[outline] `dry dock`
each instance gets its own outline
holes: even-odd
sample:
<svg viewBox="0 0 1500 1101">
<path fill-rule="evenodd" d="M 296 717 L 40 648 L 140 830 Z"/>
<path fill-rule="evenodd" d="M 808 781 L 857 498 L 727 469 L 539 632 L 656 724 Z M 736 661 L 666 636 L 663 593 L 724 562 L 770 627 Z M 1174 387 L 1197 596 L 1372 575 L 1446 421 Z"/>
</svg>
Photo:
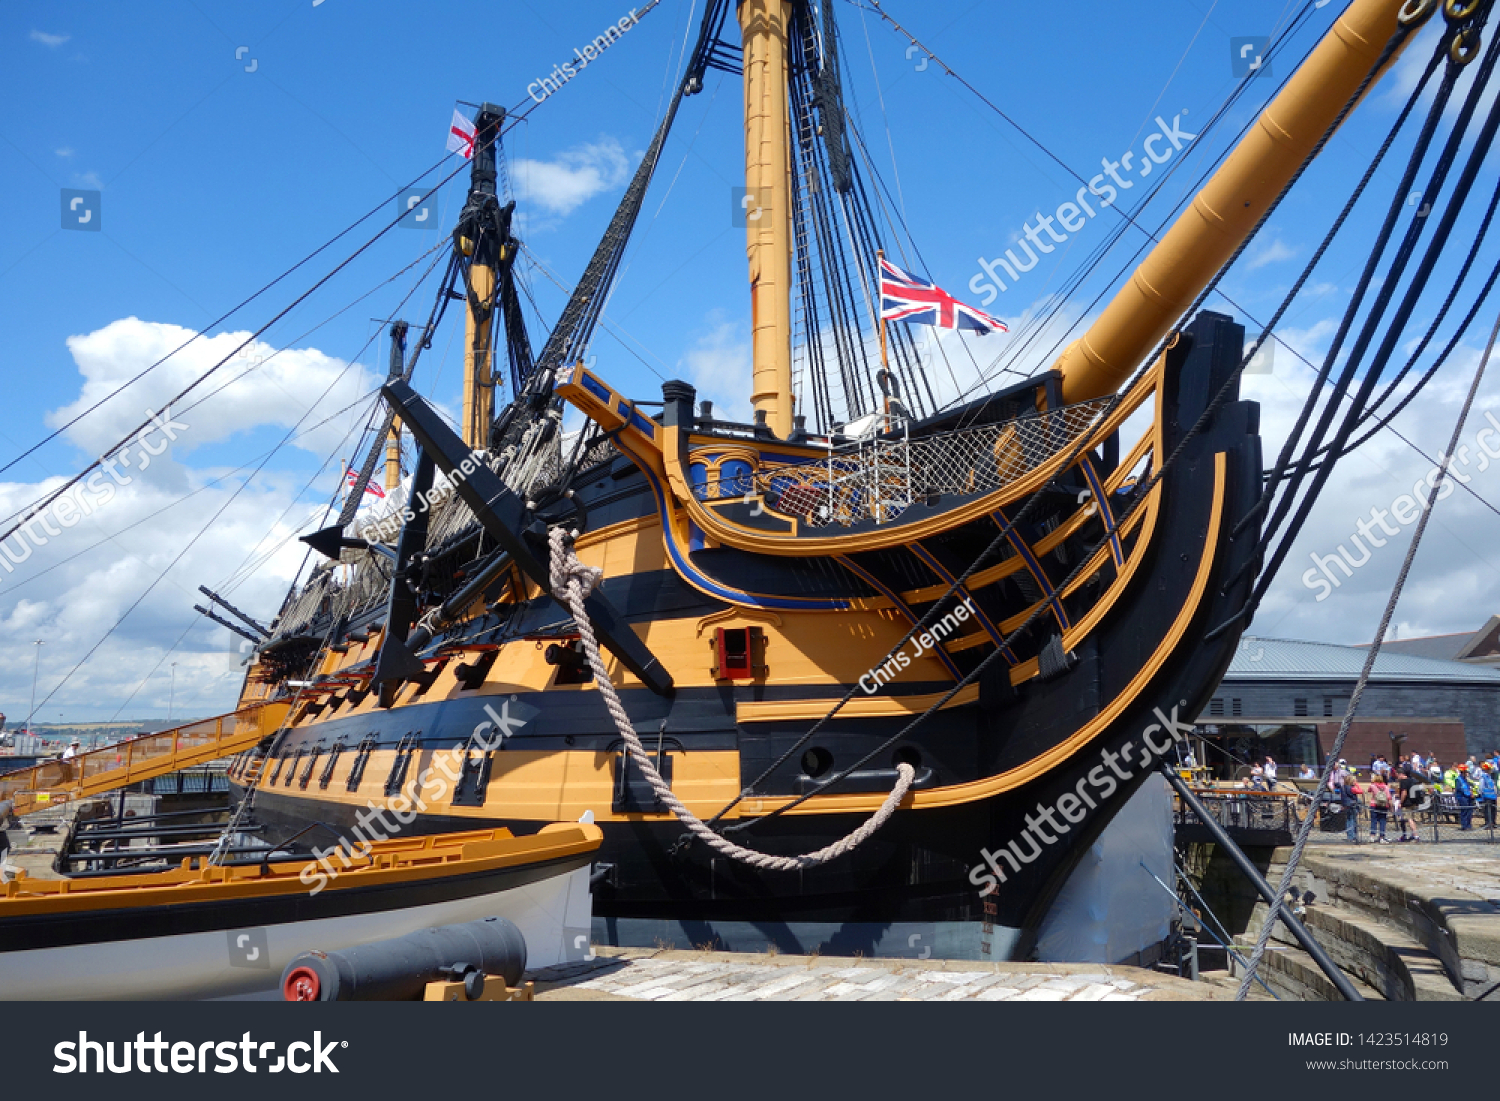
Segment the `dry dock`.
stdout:
<svg viewBox="0 0 1500 1101">
<path fill-rule="evenodd" d="M 599 948 L 595 959 L 534 973 L 539 1000 L 679 1001 L 1031 1001 L 1112 1002 L 1224 1000 L 1233 995 L 1224 989 L 1134 967 L 1087 964 L 1018 963 L 755 955 L 706 951 Z"/>
</svg>

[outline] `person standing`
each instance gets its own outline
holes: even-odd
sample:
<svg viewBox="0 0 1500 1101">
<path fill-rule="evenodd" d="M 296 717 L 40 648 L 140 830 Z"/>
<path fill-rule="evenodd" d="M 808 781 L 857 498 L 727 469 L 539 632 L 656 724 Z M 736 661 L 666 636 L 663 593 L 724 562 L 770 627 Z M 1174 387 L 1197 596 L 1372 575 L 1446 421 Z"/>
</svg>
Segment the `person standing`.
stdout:
<svg viewBox="0 0 1500 1101">
<path fill-rule="evenodd" d="M 1358 787 L 1345 759 L 1340 759 L 1330 778 L 1330 788 L 1335 799 L 1345 812 L 1346 838 L 1350 843 L 1359 844 L 1358 827 L 1359 798 Z"/>
<path fill-rule="evenodd" d="M 10 842 L 7 829 L 19 822 L 13 815 L 14 806 L 13 801 L 8 800 L 0 800 L 0 882 L 9 882 L 11 873 L 8 869 L 8 861 Z"/>
<path fill-rule="evenodd" d="M 1477 796 L 1482 813 L 1485 827 L 1493 830 L 1496 825 L 1497 794 L 1496 773 L 1489 760 L 1482 763 L 1479 774 Z"/>
<path fill-rule="evenodd" d="M 1419 838 L 1416 828 L 1415 813 L 1426 808 L 1424 805 L 1427 789 L 1418 770 L 1414 768 L 1409 768 L 1399 778 L 1398 786 L 1393 790 L 1393 808 L 1396 813 L 1401 833 L 1400 842 L 1417 842 Z"/>
<path fill-rule="evenodd" d="M 1386 777 L 1381 773 L 1376 773 L 1369 787 L 1369 811 L 1370 815 L 1369 838 L 1371 842 L 1387 843 L 1386 829 L 1388 816 L 1391 808 L 1391 792 Z"/>
<path fill-rule="evenodd" d="M 1460 831 L 1471 831 L 1474 806 L 1474 792 L 1469 773 L 1469 767 L 1466 762 L 1458 765 L 1455 783 L 1455 794 L 1460 818 Z"/>
<path fill-rule="evenodd" d="M 1274 790 L 1277 778 L 1277 765 L 1272 757 L 1266 756 L 1263 772 L 1269 787 Z"/>
</svg>

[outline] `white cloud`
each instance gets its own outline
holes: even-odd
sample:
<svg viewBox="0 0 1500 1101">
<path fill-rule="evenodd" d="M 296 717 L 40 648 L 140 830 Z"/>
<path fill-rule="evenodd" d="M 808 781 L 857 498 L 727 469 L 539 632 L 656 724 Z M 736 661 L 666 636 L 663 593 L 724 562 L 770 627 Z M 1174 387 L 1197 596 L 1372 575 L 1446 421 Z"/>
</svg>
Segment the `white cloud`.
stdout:
<svg viewBox="0 0 1500 1101">
<path fill-rule="evenodd" d="M 1247 263 L 1247 269 L 1253 271 L 1274 263 L 1293 258 L 1297 255 L 1297 250 L 1287 245 L 1278 238 L 1257 249 Z"/>
<path fill-rule="evenodd" d="M 520 200 L 559 217 L 565 216 L 592 197 L 623 183 L 629 174 L 631 162 L 616 139 L 606 137 L 565 152 L 552 161 L 519 159 L 514 162 L 512 172 Z"/>
<path fill-rule="evenodd" d="M 252 359 L 231 360 L 209 383 L 234 382 L 195 410 L 175 413 L 177 441 L 165 449 L 159 432 L 130 447 L 132 465 L 117 467 L 119 484 L 100 478 L 113 494 L 92 493 L 89 516 L 50 515 L 57 536 L 34 524 L 35 541 L 7 540 L 0 570 L 0 706 L 13 726 L 24 720 L 30 703 L 35 639 L 42 639 L 36 698 L 44 699 L 112 626 L 115 631 L 37 714 L 37 721 L 109 719 L 122 707 L 121 719 L 164 717 L 171 689 L 171 662 L 176 661 L 175 712 L 177 717 L 222 713 L 234 705 L 243 672 L 238 639 L 192 612 L 206 583 L 264 622 L 274 617 L 306 549 L 293 538 L 320 514 L 309 499 L 292 504 L 312 470 L 270 470 L 245 485 L 247 473 L 191 463 L 195 448 L 258 428 L 287 429 L 309 410 L 308 426 L 358 397 L 373 381 L 363 370 L 309 348 L 280 351 L 257 343 L 247 351 L 270 358 L 251 371 Z M 78 400 L 49 414 L 48 424 L 58 426 L 191 336 L 191 330 L 129 318 L 67 341 L 82 378 Z M 87 456 L 98 455 L 184 384 L 245 339 L 242 334 L 219 334 L 196 342 L 64 434 Z M 321 460 L 339 449 L 348 428 L 368 410 L 364 405 L 295 443 Z M 0 515 L 10 515 L 61 483 L 61 477 L 35 483 L 0 483 Z M 330 494 L 339 479 L 335 463 L 314 493 Z M 241 572 L 242 564 L 263 559 L 258 569 Z"/>
<path fill-rule="evenodd" d="M 52 48 L 57 48 L 70 40 L 71 36 L 67 34 L 51 34 L 34 29 L 30 33 L 30 39 Z"/>
<path fill-rule="evenodd" d="M 1372 517 L 1372 509 L 1388 510 L 1432 469 L 1428 461 L 1391 432 L 1381 432 L 1337 465 L 1258 613 L 1253 629 L 1259 635 L 1348 643 L 1370 641 L 1416 525 L 1387 519 L 1401 534 L 1390 538 Z M 1477 629 L 1500 604 L 1500 516 L 1460 488 L 1437 503 L 1395 617 L 1402 637 Z M 1434 458 L 1445 448 L 1479 354 L 1472 348 L 1462 349 L 1395 423 L 1399 431 Z M 1265 465 L 1272 466 L 1312 381 L 1311 371 L 1278 351 L 1274 375 L 1245 376 L 1244 396 L 1261 402 Z M 1493 504 L 1500 501 L 1500 463 L 1482 456 L 1475 437 L 1490 426 L 1486 410 L 1500 420 L 1500 385 L 1484 386 L 1464 431 L 1469 463 L 1458 468 L 1478 495 Z M 1336 555 L 1341 545 L 1358 561 L 1367 546 L 1371 559 L 1348 578 L 1334 567 L 1339 586 L 1319 602 L 1320 586 L 1303 584 L 1304 573 L 1315 566 L 1311 555 Z M 1386 545 L 1374 548 L 1365 536 L 1355 545 L 1361 519 Z M 1314 326 L 1316 347 L 1335 324 L 1326 320 Z"/>
<path fill-rule="evenodd" d="M 48 426 L 57 427 L 104 398 L 106 404 L 67 430 L 67 438 L 90 455 L 100 454 L 142 422 L 148 409 L 156 409 L 225 357 L 251 335 L 247 332 L 223 333 L 195 340 L 118 396 L 108 398 L 118 387 L 189 340 L 194 332 L 176 325 L 146 322 L 130 316 L 89 334 L 69 338 L 66 343 L 84 380 L 78 399 L 48 415 Z M 258 340 L 245 347 L 174 408 L 174 417 L 191 425 L 177 446 L 184 453 L 262 424 L 289 428 L 307 414 L 310 424 L 352 402 L 375 384 L 363 370 L 311 348 L 279 350 Z M 344 435 L 356 411 L 296 441 L 295 446 L 323 457 Z"/>
<path fill-rule="evenodd" d="M 699 399 L 713 401 L 715 418 L 749 423 L 754 419 L 751 398 L 752 355 L 750 337 L 742 323 L 722 320 L 722 315 L 717 311 L 708 318 L 710 328 L 679 361 L 698 392 Z"/>
<path fill-rule="evenodd" d="M 67 159 L 73 157 L 75 151 L 70 147 L 61 147 L 55 150 L 55 155 L 61 158 Z"/>
<path fill-rule="evenodd" d="M 105 184 L 94 170 L 81 173 L 74 173 L 72 182 L 79 188 L 98 190 L 103 190 Z"/>
</svg>

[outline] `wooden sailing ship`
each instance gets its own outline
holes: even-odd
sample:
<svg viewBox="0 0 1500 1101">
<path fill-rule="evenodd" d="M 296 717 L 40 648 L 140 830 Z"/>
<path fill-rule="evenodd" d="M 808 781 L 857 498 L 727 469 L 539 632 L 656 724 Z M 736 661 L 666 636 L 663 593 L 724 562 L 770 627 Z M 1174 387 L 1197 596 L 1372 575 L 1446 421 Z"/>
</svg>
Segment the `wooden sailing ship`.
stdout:
<svg viewBox="0 0 1500 1101">
<path fill-rule="evenodd" d="M 393 330 L 388 420 L 353 489 L 355 501 L 386 450 L 388 490 L 401 497 L 394 440 L 406 431 L 421 449 L 402 510 L 359 527 L 352 511 L 308 541 L 330 560 L 292 593 L 250 668 L 241 702 L 290 701 L 290 718 L 230 773 L 257 820 L 355 838 L 366 807 L 402 798 L 418 807 L 409 830 L 428 834 L 503 825 L 518 833 L 589 815 L 604 831 L 593 882 L 596 936 L 617 943 L 683 942 L 874 954 L 906 951 L 917 933 L 941 956 L 1024 957 L 1067 874 L 1220 681 L 1240 628 L 1210 633 L 1242 609 L 1257 565 L 1259 525 L 1240 522 L 1260 496 L 1263 472 L 1256 405 L 1236 398 L 1245 332 L 1230 316 L 1190 310 L 1367 80 L 1401 21 L 1427 17 L 1431 4 L 1356 0 L 1084 336 L 1026 380 L 952 408 L 936 408 L 909 335 L 893 327 L 883 364 L 872 351 L 879 316 L 869 299 L 879 245 L 840 100 L 835 23 L 806 0 L 713 0 L 685 79 L 584 276 L 540 354 L 534 357 L 516 299 L 511 209 L 495 193 L 500 110 L 481 108 L 468 204 L 459 219 L 449 285 L 467 302 L 467 372 L 461 432 L 453 432 L 411 385 L 404 325 Z M 754 424 L 718 420 L 686 382 L 667 382 L 657 401 L 624 395 L 582 358 L 678 106 L 714 67 L 744 73 L 747 187 L 765 214 L 746 223 L 752 304 Z M 752 849 L 782 855 L 816 851 L 860 826 L 906 776 L 910 785 L 890 821 L 846 856 L 793 871 L 763 871 L 694 843 L 653 791 L 604 707 L 574 620 L 551 595 L 548 529 L 574 530 L 573 552 L 604 575 L 586 606 L 613 684 L 659 775 L 690 812 Z M 588 418 L 581 438 L 562 439 L 563 402 Z M 1145 432 L 1125 439 L 1125 423 L 1144 410 Z M 495 390 L 510 383 L 513 398 L 495 415 Z"/>
</svg>

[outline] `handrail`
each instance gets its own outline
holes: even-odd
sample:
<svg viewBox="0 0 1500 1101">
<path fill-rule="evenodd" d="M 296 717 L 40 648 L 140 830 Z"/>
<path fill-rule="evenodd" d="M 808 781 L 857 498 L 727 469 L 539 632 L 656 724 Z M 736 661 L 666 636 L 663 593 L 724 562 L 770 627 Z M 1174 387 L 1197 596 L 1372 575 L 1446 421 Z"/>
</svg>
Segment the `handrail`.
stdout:
<svg viewBox="0 0 1500 1101">
<path fill-rule="evenodd" d="M 51 759 L 30 767 L 0 774 L 0 800 L 12 800 L 17 816 L 45 807 L 103 793 L 247 750 L 282 726 L 291 707 L 287 702 L 260 703 L 230 713 L 141 736 L 64 759 Z"/>
</svg>

